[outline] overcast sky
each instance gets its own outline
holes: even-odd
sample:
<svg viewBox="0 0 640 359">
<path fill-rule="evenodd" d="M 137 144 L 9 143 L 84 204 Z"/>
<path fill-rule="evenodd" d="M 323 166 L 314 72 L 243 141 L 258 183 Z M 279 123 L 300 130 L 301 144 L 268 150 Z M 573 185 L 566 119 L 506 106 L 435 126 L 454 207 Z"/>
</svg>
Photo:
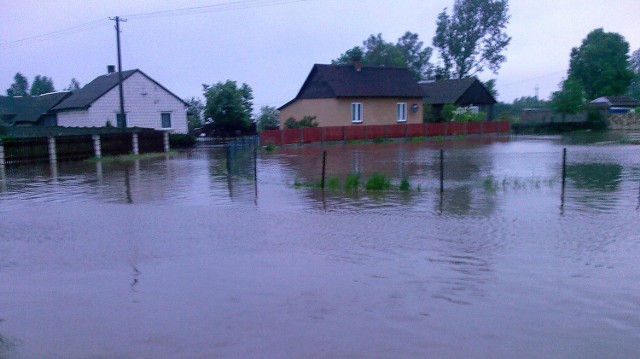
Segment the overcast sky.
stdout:
<svg viewBox="0 0 640 359">
<path fill-rule="evenodd" d="M 254 90 L 254 111 L 265 105 L 278 107 L 295 96 L 314 63 L 328 63 L 349 48 L 358 45 L 371 34 L 382 33 L 384 39 L 394 43 L 406 31 L 417 32 L 426 46 L 431 46 L 437 15 L 446 7 L 451 7 L 454 0 L 182 0 L 178 1 L 150 0 L 141 1 L 127 0 L 96 1 L 92 0 L 0 0 L 0 93 L 4 96 L 16 72 L 24 74 L 31 82 L 36 74 L 51 77 L 57 90 L 62 90 L 74 77 L 83 85 L 105 72 L 108 64 L 117 64 L 114 23 L 109 17 L 120 16 L 129 20 L 121 25 L 123 69 L 140 69 L 182 98 L 202 95 L 202 83 L 212 84 L 229 79 L 249 84 Z M 571 47 L 577 47 L 591 30 L 601 27 L 606 31 L 621 33 L 629 43 L 631 52 L 640 48 L 640 27 L 637 20 L 640 13 L 640 0 L 510 0 L 510 23 L 506 32 L 513 38 L 505 54 L 507 59 L 497 74 L 487 71 L 479 75 L 481 80 L 496 78 L 500 101 L 509 102 L 518 97 L 534 95 L 538 86 L 540 98 L 548 98 L 566 74 Z M 199 7 L 185 12 L 169 10 Z M 437 53 L 431 60 L 437 63 Z"/>
</svg>

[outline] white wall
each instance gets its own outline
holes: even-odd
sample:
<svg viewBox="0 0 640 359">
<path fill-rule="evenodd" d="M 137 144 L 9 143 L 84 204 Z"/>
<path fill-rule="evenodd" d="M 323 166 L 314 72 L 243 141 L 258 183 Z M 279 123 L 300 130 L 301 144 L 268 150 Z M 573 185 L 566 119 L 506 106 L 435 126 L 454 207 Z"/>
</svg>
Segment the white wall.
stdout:
<svg viewBox="0 0 640 359">
<path fill-rule="evenodd" d="M 137 71 L 123 82 L 124 103 L 127 116 L 127 127 L 142 127 L 162 130 L 161 113 L 167 112 L 171 114 L 171 131 L 177 133 L 188 133 L 187 125 L 186 106 L 172 95 Z M 118 86 L 111 90 L 93 103 L 87 111 L 75 111 L 61 112 L 57 114 L 59 126 L 79 127 L 104 127 L 108 121 L 116 127 L 116 116 L 120 111 Z M 117 76 L 116 72 L 110 76 Z"/>
</svg>

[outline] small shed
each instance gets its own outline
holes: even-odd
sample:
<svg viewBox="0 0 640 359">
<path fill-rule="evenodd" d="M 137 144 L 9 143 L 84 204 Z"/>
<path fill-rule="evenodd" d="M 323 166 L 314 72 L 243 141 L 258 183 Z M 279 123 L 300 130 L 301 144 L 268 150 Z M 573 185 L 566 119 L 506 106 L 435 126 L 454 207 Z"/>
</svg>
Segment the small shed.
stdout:
<svg viewBox="0 0 640 359">
<path fill-rule="evenodd" d="M 640 107 L 640 101 L 631 97 L 627 96 L 603 96 L 596 99 L 590 102 L 590 106 L 598 108 L 604 110 L 606 110 L 610 113 L 625 113 L 629 112 L 633 109 Z"/>
<path fill-rule="evenodd" d="M 493 120 L 493 106 L 497 101 L 481 81 L 474 77 L 469 78 L 428 81 L 419 82 L 423 92 L 423 103 L 431 107 L 431 117 L 441 121 L 441 112 L 445 104 L 452 104 L 461 107 L 474 107 L 487 114 L 487 120 Z"/>
</svg>

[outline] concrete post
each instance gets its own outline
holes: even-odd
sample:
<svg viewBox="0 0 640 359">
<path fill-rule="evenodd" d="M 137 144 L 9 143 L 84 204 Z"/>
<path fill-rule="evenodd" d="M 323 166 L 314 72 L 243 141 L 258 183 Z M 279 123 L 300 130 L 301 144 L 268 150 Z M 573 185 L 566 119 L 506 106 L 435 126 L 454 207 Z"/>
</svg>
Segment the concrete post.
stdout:
<svg viewBox="0 0 640 359">
<path fill-rule="evenodd" d="M 48 138 L 48 146 L 49 158 L 50 162 L 55 162 L 57 161 L 56 148 L 56 142 L 55 137 L 51 136 L 49 137 Z"/>
<path fill-rule="evenodd" d="M 137 155 L 139 154 L 139 150 L 138 135 L 137 133 L 133 133 L 132 136 L 132 147 L 133 155 Z"/>
<path fill-rule="evenodd" d="M 0 166 L 4 166 L 5 164 L 5 159 L 4 146 L 2 140 L 0 140 Z"/>
<path fill-rule="evenodd" d="M 169 134 L 170 133 L 166 132 L 167 131 L 163 132 L 163 138 L 164 152 L 168 152 L 170 151 Z"/>
<path fill-rule="evenodd" d="M 93 144 L 94 148 L 95 157 L 97 158 L 101 158 L 101 144 L 100 135 L 94 134 L 96 135 L 92 135 Z"/>
</svg>

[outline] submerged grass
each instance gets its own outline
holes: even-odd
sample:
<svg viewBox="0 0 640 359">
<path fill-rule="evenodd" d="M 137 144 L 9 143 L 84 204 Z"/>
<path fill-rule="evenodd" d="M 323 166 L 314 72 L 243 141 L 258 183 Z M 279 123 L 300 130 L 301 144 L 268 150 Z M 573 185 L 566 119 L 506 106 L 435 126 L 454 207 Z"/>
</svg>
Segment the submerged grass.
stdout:
<svg viewBox="0 0 640 359">
<path fill-rule="evenodd" d="M 352 173 L 347 176 L 347 177 L 345 181 L 345 190 L 357 190 L 360 186 L 360 180 L 361 174 L 359 173 Z"/>
<path fill-rule="evenodd" d="M 382 173 L 373 173 L 367 181 L 365 186 L 366 190 L 371 191 L 379 191 L 389 189 L 391 186 L 390 180 Z"/>
<path fill-rule="evenodd" d="M 482 182 L 482 186 L 486 192 L 494 193 L 500 190 L 504 191 L 511 190 L 516 190 L 539 189 L 543 187 L 552 187 L 556 181 L 552 178 L 543 179 L 538 177 L 532 178 L 504 177 L 506 178 L 498 179 L 491 175 L 485 178 Z"/>
<path fill-rule="evenodd" d="M 158 158 L 162 158 L 167 156 L 171 156 L 175 155 L 178 151 L 170 151 L 168 152 L 157 152 L 134 155 L 133 154 L 113 156 L 93 157 L 84 161 L 91 163 L 102 162 L 126 162 L 138 160 L 144 160 Z"/>
</svg>

